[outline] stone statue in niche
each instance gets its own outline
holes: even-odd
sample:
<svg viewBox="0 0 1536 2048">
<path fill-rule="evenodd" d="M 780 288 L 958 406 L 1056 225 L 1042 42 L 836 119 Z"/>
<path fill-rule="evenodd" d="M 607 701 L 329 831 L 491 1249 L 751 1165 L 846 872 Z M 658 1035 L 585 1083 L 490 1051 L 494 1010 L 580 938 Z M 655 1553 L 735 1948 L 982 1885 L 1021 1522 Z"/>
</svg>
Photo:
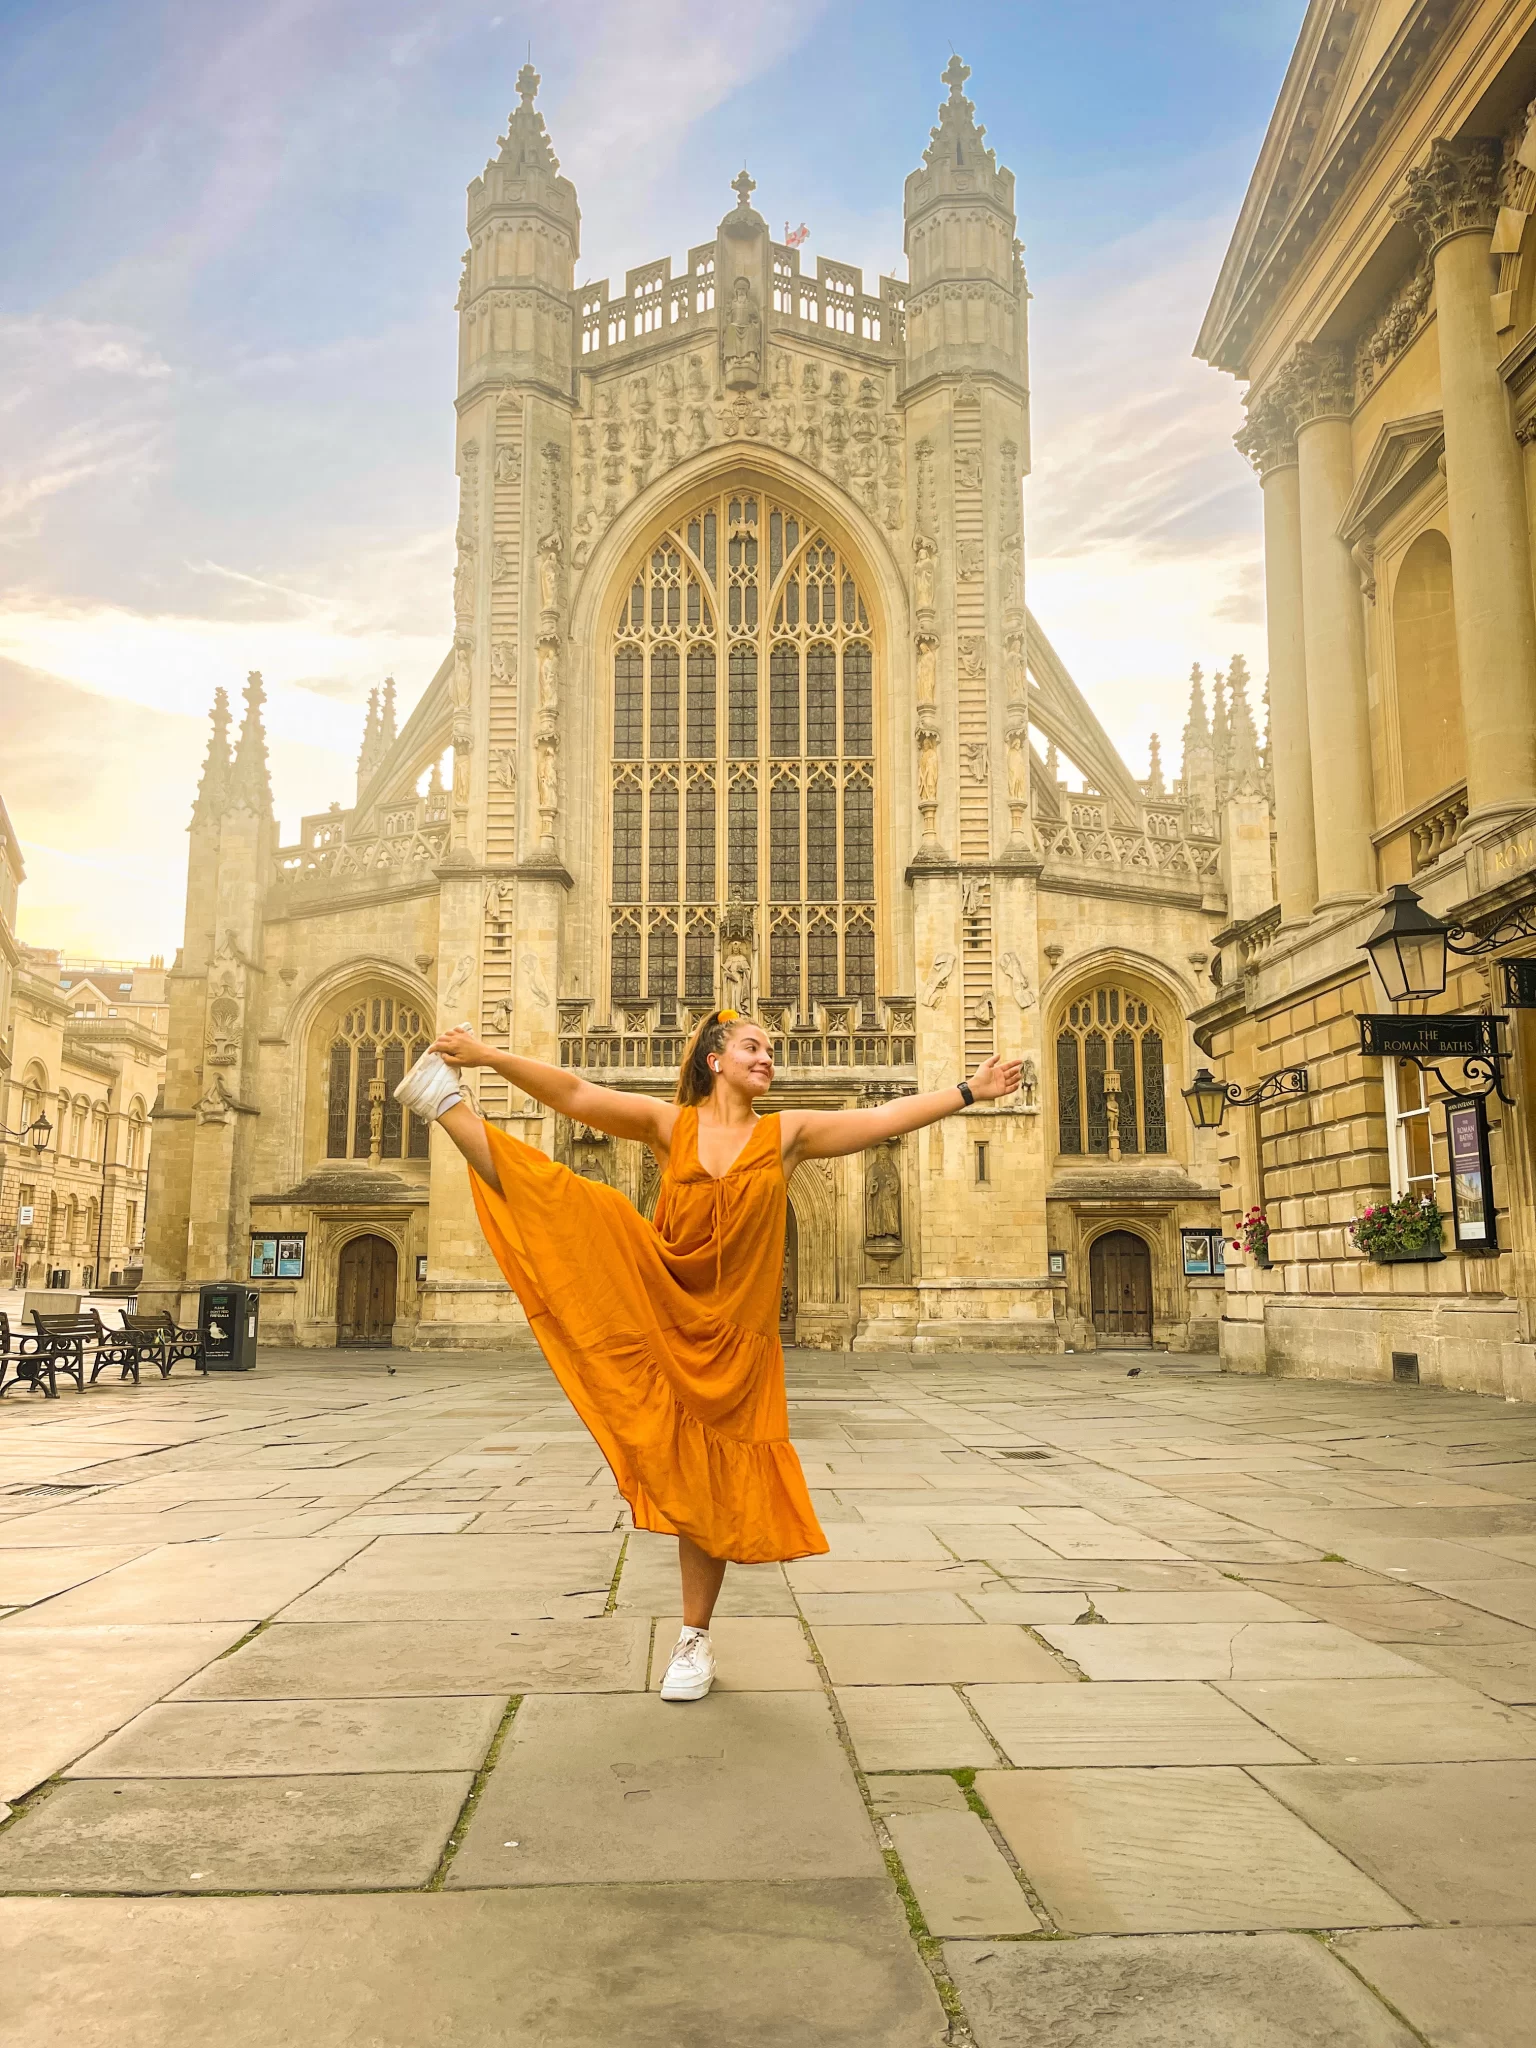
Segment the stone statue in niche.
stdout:
<svg viewBox="0 0 1536 2048">
<path fill-rule="evenodd" d="M 1031 1057 L 1026 1057 L 1021 1063 L 1021 1087 L 1022 1107 L 1027 1110 L 1034 1110 L 1037 1106 L 1038 1080 L 1038 1070 L 1035 1060 Z"/>
<path fill-rule="evenodd" d="M 485 907 L 486 914 L 489 920 L 497 924 L 509 922 L 515 914 L 516 884 L 508 879 L 493 879 L 488 886 Z"/>
<path fill-rule="evenodd" d="M 955 462 L 955 481 L 957 489 L 967 491 L 980 491 L 983 481 L 982 457 L 978 450 L 967 449 L 958 451 Z"/>
<path fill-rule="evenodd" d="M 546 833 L 558 809 L 558 771 L 556 759 L 559 738 L 552 732 L 541 735 L 537 743 L 536 781 L 538 810 L 547 822 Z"/>
<path fill-rule="evenodd" d="M 454 661 L 450 684 L 452 704 L 456 714 L 468 713 L 471 696 L 471 660 L 473 641 L 466 635 L 458 635 L 454 643 Z"/>
<path fill-rule="evenodd" d="M 931 636 L 923 636 L 917 640 L 917 703 L 931 705 L 935 702 L 936 688 L 937 639 Z"/>
<path fill-rule="evenodd" d="M 493 751 L 491 761 L 494 778 L 499 787 L 509 791 L 516 788 L 516 753 L 512 747 L 502 747 Z"/>
<path fill-rule="evenodd" d="M 753 964 L 750 950 L 737 943 L 726 952 L 721 964 L 722 1007 L 735 1008 L 745 1016 L 751 1015 L 753 1007 Z"/>
<path fill-rule="evenodd" d="M 457 542 L 457 558 L 454 576 L 453 603 L 456 617 L 463 622 L 473 618 L 475 606 L 475 547 L 472 538 L 461 530 Z"/>
<path fill-rule="evenodd" d="M 984 876 L 968 874 L 962 878 L 962 916 L 970 921 L 979 918 L 988 907 L 990 902 L 988 883 Z"/>
<path fill-rule="evenodd" d="M 743 275 L 734 280 L 727 306 L 723 337 L 723 366 L 725 387 L 732 390 L 755 390 L 761 381 L 762 322 L 759 308 L 749 280 Z"/>
<path fill-rule="evenodd" d="M 513 562 L 509 549 L 501 540 L 495 540 L 492 547 L 492 582 L 500 583 L 509 579 L 513 573 Z"/>
<path fill-rule="evenodd" d="M 914 561 L 913 584 L 914 607 L 920 618 L 933 613 L 935 600 L 935 566 L 938 546 L 932 537 L 919 533 L 914 540 Z"/>
<path fill-rule="evenodd" d="M 983 741 L 972 741 L 965 744 L 967 778 L 976 783 L 985 784 L 989 779 L 989 753 L 987 743 Z"/>
<path fill-rule="evenodd" d="M 687 359 L 685 378 L 685 389 L 687 398 L 695 403 L 700 403 L 706 400 L 710 394 L 703 371 L 701 359 L 694 354 Z"/>
<path fill-rule="evenodd" d="M 956 550 L 956 574 L 963 580 L 977 580 L 983 576 L 985 566 L 984 551 L 981 541 L 968 540 L 958 543 Z"/>
<path fill-rule="evenodd" d="M 968 678 L 979 679 L 986 675 L 986 650 L 984 637 L 979 634 L 965 634 L 959 636 L 957 643 L 957 656 L 960 673 Z"/>
<path fill-rule="evenodd" d="M 939 776 L 939 734 L 926 724 L 915 731 L 918 750 L 918 797 L 920 805 L 937 803 Z"/>
<path fill-rule="evenodd" d="M 496 642 L 491 646 L 490 671 L 492 679 L 499 684 L 508 685 L 515 683 L 517 675 L 517 652 L 515 644 L 507 642 Z"/>
<path fill-rule="evenodd" d="M 494 473 L 496 485 L 504 486 L 520 481 L 522 468 L 520 448 L 511 444 L 501 444 L 496 448 Z"/>
<path fill-rule="evenodd" d="M 1024 603 L 1024 576 L 1021 537 L 1015 533 L 1005 536 L 1001 546 L 1003 573 L 1003 600 L 1005 613 L 1022 612 Z"/>
<path fill-rule="evenodd" d="M 1007 753 L 1007 797 L 1011 804 L 1027 803 L 1029 792 L 1027 733 L 1023 725 L 1011 725 L 1005 734 Z"/>
<path fill-rule="evenodd" d="M 549 532 L 538 541 L 538 564 L 541 608 L 547 613 L 553 613 L 557 610 L 559 598 L 561 559 L 563 543 L 559 532 Z"/>
<path fill-rule="evenodd" d="M 900 1176 L 895 1157 L 896 1147 L 894 1141 L 872 1148 L 866 1171 L 866 1240 L 876 1243 L 899 1243 L 901 1239 L 901 1201 Z"/>
<path fill-rule="evenodd" d="M 559 681 L 559 649 L 554 643 L 545 643 L 539 647 L 537 666 L 537 710 L 541 720 L 552 721 L 557 708 Z"/>
</svg>

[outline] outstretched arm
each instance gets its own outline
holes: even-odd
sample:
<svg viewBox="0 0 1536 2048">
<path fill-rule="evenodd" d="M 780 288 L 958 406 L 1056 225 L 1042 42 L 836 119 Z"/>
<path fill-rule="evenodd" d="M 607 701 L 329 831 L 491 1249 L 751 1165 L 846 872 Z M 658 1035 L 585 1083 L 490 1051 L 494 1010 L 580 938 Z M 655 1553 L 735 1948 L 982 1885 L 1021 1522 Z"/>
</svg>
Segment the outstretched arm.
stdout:
<svg viewBox="0 0 1536 2048">
<path fill-rule="evenodd" d="M 832 1112 L 786 1112 L 784 1162 L 787 1174 L 803 1159 L 851 1154 L 940 1120 L 966 1106 L 957 1086 L 901 1098 L 863 1110 Z M 994 1100 L 1014 1092 L 1019 1084 L 1022 1063 L 993 1056 L 978 1068 L 968 1084 L 976 1102 Z"/>
<path fill-rule="evenodd" d="M 457 1027 L 440 1035 L 431 1048 L 456 1067 L 488 1067 L 540 1102 L 577 1121 L 616 1137 L 632 1138 L 668 1149 L 677 1112 L 675 1106 L 643 1095 L 599 1086 L 555 1065 L 499 1051 L 478 1040 L 468 1031 Z"/>
</svg>

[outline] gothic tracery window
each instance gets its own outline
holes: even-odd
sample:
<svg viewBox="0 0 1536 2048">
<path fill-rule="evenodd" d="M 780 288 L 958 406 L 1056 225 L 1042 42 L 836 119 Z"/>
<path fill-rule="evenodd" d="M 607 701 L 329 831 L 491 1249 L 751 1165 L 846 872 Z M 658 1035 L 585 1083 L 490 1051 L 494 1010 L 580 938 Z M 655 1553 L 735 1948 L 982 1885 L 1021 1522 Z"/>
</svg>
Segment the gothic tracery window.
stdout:
<svg viewBox="0 0 1536 2048">
<path fill-rule="evenodd" d="M 1065 1154 L 1109 1154 L 1113 1137 L 1122 1156 L 1167 1153 L 1166 1098 L 1163 1031 L 1155 1009 L 1135 990 L 1110 984 L 1082 993 L 1068 1004 L 1058 1028 L 1055 1051 L 1059 1151 Z"/>
<path fill-rule="evenodd" d="M 699 503 L 655 540 L 622 603 L 612 645 L 612 712 L 610 989 L 615 1001 L 654 997 L 662 1026 L 677 1023 L 679 1005 L 703 1006 L 718 997 L 721 926 L 751 933 L 757 993 L 805 1018 L 817 999 L 856 999 L 871 1007 L 875 996 L 874 887 L 874 669 L 869 612 L 850 566 L 814 522 L 786 506 L 738 487 Z"/>
<path fill-rule="evenodd" d="M 381 1108 L 377 1155 L 378 1159 L 429 1158 L 429 1126 L 417 1116 L 405 1114 L 392 1093 L 408 1067 L 425 1051 L 432 1035 L 419 1009 L 382 994 L 357 1000 L 338 1020 L 330 1036 L 325 1065 L 326 1157 L 368 1160 L 374 1156 L 373 1111 Z M 382 1081 L 382 1104 L 370 1083 Z"/>
</svg>

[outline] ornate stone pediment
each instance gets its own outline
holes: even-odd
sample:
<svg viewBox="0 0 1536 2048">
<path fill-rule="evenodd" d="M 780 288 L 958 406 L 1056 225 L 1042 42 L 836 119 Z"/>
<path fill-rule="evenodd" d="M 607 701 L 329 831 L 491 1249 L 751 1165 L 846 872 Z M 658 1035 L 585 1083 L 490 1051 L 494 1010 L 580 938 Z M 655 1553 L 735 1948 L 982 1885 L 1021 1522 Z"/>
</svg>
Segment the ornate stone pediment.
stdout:
<svg viewBox="0 0 1536 2048">
<path fill-rule="evenodd" d="M 1435 475 L 1444 449 L 1443 417 L 1438 410 L 1393 421 L 1382 429 L 1361 471 L 1338 530 L 1341 539 L 1353 547 L 1375 538 L 1387 521 Z"/>
</svg>

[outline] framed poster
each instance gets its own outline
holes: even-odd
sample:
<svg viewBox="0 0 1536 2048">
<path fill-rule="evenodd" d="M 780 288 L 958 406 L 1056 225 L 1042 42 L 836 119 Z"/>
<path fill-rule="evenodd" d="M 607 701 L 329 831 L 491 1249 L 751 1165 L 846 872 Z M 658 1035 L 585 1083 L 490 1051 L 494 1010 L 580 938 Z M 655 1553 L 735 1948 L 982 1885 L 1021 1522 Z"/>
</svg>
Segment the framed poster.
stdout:
<svg viewBox="0 0 1536 2048">
<path fill-rule="evenodd" d="M 424 1253 L 418 1253 L 416 1259 L 416 1279 L 419 1285 L 427 1280 L 427 1263 L 428 1255 Z"/>
<path fill-rule="evenodd" d="M 304 1274 L 306 1238 L 303 1234 L 279 1236 L 277 1243 L 277 1278 L 302 1278 Z"/>
<path fill-rule="evenodd" d="M 1065 1252 L 1052 1250 L 1049 1254 L 1049 1277 L 1065 1277 L 1067 1268 L 1067 1261 Z"/>
<path fill-rule="evenodd" d="M 1447 1097 L 1446 1104 L 1447 1139 L 1452 1187 L 1452 1212 L 1456 1247 L 1464 1251 L 1492 1251 L 1497 1249 L 1496 1225 L 1484 1097 Z"/>
<path fill-rule="evenodd" d="M 1184 1276 L 1208 1278 L 1218 1269 L 1213 1266 L 1212 1233 L 1207 1230 L 1184 1229 L 1181 1233 Z"/>
<path fill-rule="evenodd" d="M 273 1236 L 253 1236 L 251 1240 L 249 1277 L 254 1280 L 275 1278 L 277 1274 L 277 1238 Z"/>
</svg>

